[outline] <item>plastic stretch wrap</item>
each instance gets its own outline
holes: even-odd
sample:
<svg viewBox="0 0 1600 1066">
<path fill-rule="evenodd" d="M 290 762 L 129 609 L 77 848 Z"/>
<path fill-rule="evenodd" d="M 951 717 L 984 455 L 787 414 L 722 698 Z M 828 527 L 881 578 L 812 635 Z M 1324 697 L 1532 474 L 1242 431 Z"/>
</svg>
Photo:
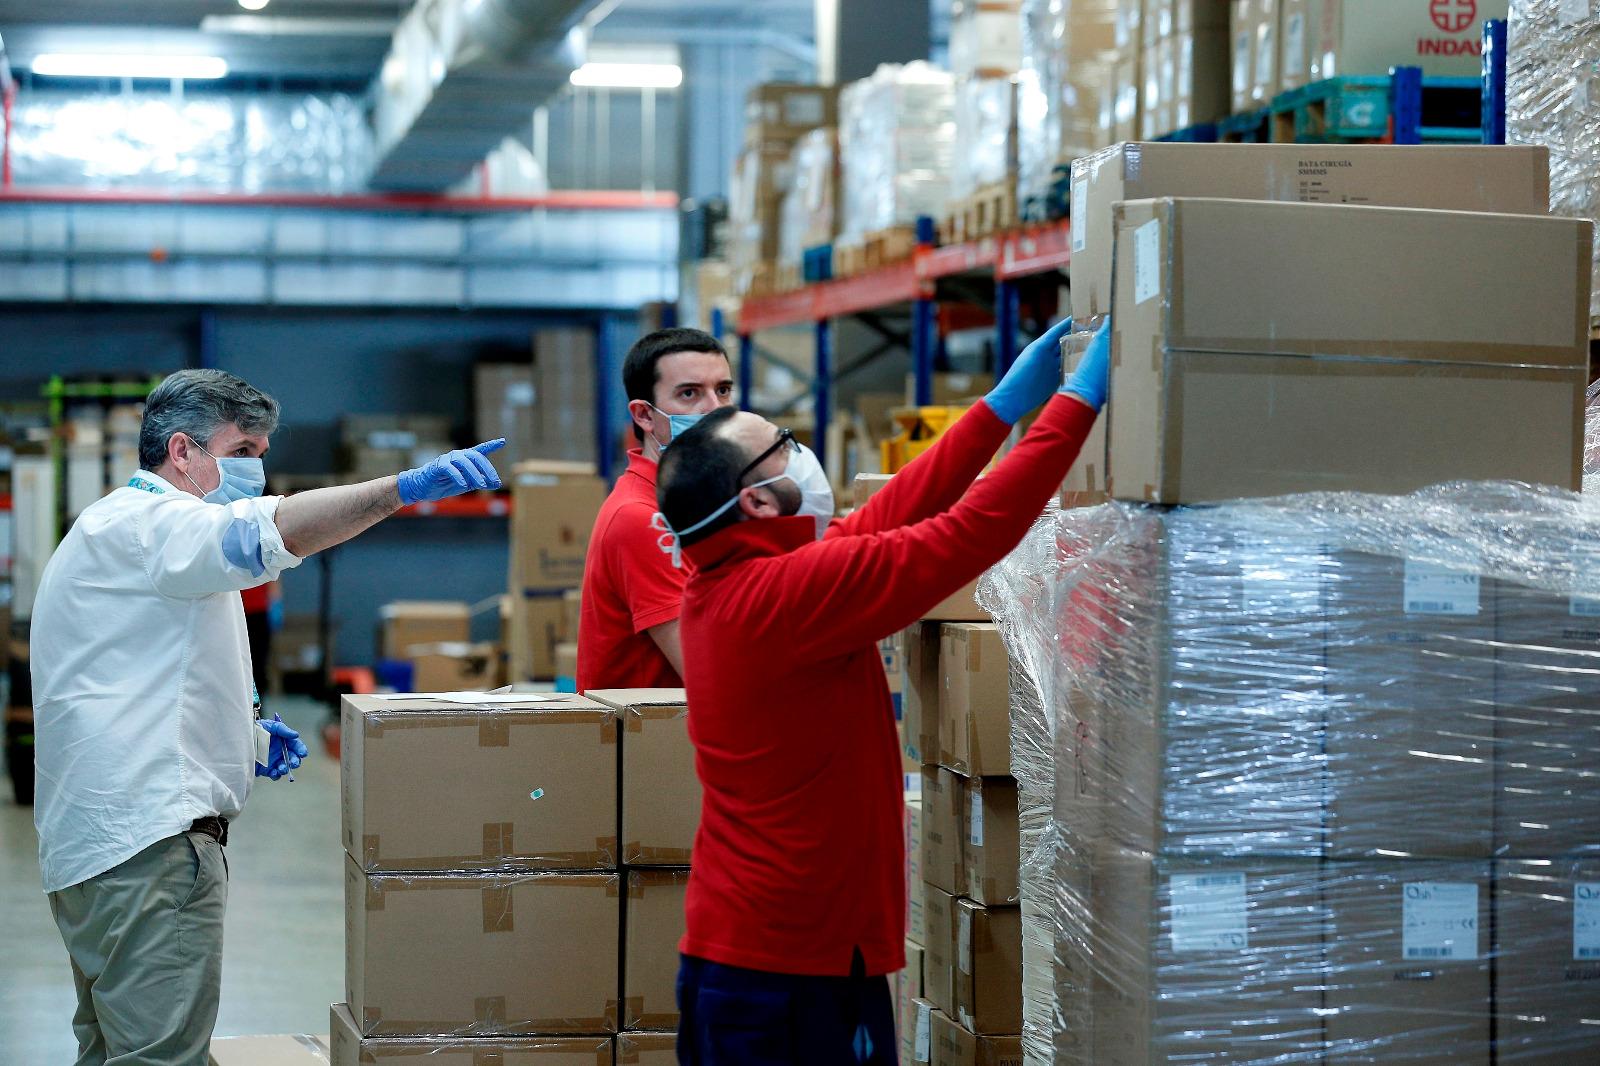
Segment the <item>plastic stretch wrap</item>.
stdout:
<svg viewBox="0 0 1600 1066">
<path fill-rule="evenodd" d="M 1118 8 L 1117 0 L 1023 0 L 1021 7 L 1022 56 L 1018 84 L 1018 206 L 1049 196 L 1056 166 L 1105 146 L 1100 131 L 1101 110 L 1116 61 L 1114 31 Z"/>
<path fill-rule="evenodd" d="M 842 198 L 841 237 L 857 241 L 876 231 L 914 223 L 918 216 L 941 214 L 950 191 L 950 177 L 954 164 L 954 86 L 950 74 L 921 61 L 903 65 L 883 64 L 870 77 L 845 86 L 840 95 L 840 141 Z"/>
<path fill-rule="evenodd" d="M 954 164 L 950 192 L 956 199 L 970 195 L 981 187 L 1002 183 L 1011 179 L 1016 165 L 1015 84 L 1011 78 L 975 78 L 961 81 L 955 88 L 955 133 Z"/>
<path fill-rule="evenodd" d="M 1600 220 L 1600 20 L 1591 3 L 1571 0 L 1513 0 L 1510 10 L 1507 67 L 1507 142 L 1546 145 L 1550 151 L 1551 208 L 1555 214 Z M 1600 247 L 1597 243 L 1596 277 L 1590 314 L 1600 318 Z"/>
<path fill-rule="evenodd" d="M 1185 1061 L 1250 1063 L 1491 1061 L 1514 1063 L 1591 1060 L 1600 1050 L 1600 806 L 1600 506 L 1577 494 L 1501 483 L 1458 483 L 1399 497 L 1320 494 L 1176 510 L 1121 504 L 1047 514 L 1014 556 L 984 578 L 979 595 L 999 621 L 1020 675 L 1013 715 L 1013 765 L 1028 806 L 1051 792 L 1053 833 L 1035 826 L 1024 859 L 1023 903 L 1036 910 L 1042 884 L 1053 887 L 1053 999 L 1032 970 L 1024 976 L 1028 1061 L 1107 1064 Z"/>
<path fill-rule="evenodd" d="M 788 167 L 790 183 L 785 194 L 781 211 L 778 257 L 780 263 L 799 264 L 805 249 L 826 244 L 832 240 L 837 219 L 837 137 L 834 128 L 825 127 L 810 131 L 795 144 Z"/>
<path fill-rule="evenodd" d="M 1583 466 L 1583 491 L 1586 495 L 1600 492 L 1600 381 L 1589 386 L 1586 399 L 1585 440 Z"/>
<path fill-rule="evenodd" d="M 373 161 L 372 135 L 359 101 L 343 95 L 189 93 L 176 99 L 170 92 L 134 92 L 111 95 L 35 89 L 18 95 L 11 146 L 15 179 L 19 185 L 112 187 L 139 186 L 252 193 L 280 191 L 341 194 L 360 190 Z"/>
</svg>

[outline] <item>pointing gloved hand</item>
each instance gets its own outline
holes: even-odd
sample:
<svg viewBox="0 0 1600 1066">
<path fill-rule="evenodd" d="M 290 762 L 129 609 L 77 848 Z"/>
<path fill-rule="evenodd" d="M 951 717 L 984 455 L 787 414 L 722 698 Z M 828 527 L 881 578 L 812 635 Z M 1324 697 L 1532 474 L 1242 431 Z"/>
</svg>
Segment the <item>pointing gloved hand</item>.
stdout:
<svg viewBox="0 0 1600 1066">
<path fill-rule="evenodd" d="M 1061 377 L 1061 341 L 1072 329 L 1071 318 L 1054 325 L 1041 337 L 1026 347 L 999 382 L 985 398 L 990 408 L 1004 422 L 1014 425 L 1025 415 L 1047 401 L 1058 388 Z"/>
<path fill-rule="evenodd" d="M 299 734 L 275 715 L 273 721 L 260 720 L 256 723 L 265 733 L 269 739 L 266 756 L 266 763 L 262 764 L 259 749 L 255 769 L 256 776 L 263 776 L 273 780 L 278 780 L 300 766 L 302 761 L 308 754 L 307 746 L 299 739 Z"/>
<path fill-rule="evenodd" d="M 453 450 L 437 457 L 421 467 L 405 471 L 398 475 L 399 493 L 402 505 L 433 501 L 479 489 L 498 489 L 502 484 L 499 475 L 486 456 L 506 445 L 505 438 L 500 438 L 466 449 Z"/>
<path fill-rule="evenodd" d="M 1098 413 L 1102 410 L 1107 399 L 1109 380 L 1109 362 L 1111 343 L 1111 321 L 1109 316 L 1095 333 L 1080 363 L 1060 390 L 1079 399 Z"/>
</svg>

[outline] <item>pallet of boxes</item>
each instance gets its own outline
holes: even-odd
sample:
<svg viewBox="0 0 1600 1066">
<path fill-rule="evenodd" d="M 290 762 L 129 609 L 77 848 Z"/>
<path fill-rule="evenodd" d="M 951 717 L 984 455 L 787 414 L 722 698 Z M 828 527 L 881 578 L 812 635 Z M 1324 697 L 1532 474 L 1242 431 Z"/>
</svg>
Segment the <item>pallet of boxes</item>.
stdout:
<svg viewBox="0 0 1600 1066">
<path fill-rule="evenodd" d="M 343 709 L 343 838 L 346 854 L 346 997 L 332 1009 L 331 1060 L 338 1066 L 426 1057 L 439 1066 L 671 1063 L 676 1019 L 675 982 L 690 850 L 700 804 L 681 689 L 592 693 L 463 694 L 450 700 L 412 695 L 345 697 Z"/>
<path fill-rule="evenodd" d="M 1583 565 L 1600 522 L 1579 499 L 1532 486 L 1580 487 L 1592 224 L 1548 217 L 1544 150 L 1321 146 L 1317 162 L 1290 146 L 1122 145 L 1080 166 L 1073 199 L 1090 204 L 1071 268 L 1076 313 L 1113 316 L 1109 430 L 1095 454 L 1114 505 L 1052 513 L 1036 532 L 1051 551 L 1019 552 L 990 575 L 985 597 L 1050 713 L 1014 715 L 1019 780 L 1048 783 L 1054 847 L 1021 870 L 1023 913 L 1055 947 L 1023 980 L 1025 1060 L 1117 1066 L 1170 1061 L 1456 1063 L 1587 1061 L 1600 1053 L 1594 908 L 1600 822 L 1584 782 L 1600 765 L 1593 568 Z"/>
</svg>

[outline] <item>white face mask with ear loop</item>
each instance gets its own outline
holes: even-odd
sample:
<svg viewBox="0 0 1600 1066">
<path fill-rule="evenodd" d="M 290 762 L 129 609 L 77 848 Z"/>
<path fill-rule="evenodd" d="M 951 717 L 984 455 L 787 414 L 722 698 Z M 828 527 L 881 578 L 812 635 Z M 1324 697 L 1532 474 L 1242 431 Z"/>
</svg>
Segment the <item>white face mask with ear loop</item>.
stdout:
<svg viewBox="0 0 1600 1066">
<path fill-rule="evenodd" d="M 790 454 L 787 468 L 783 473 L 754 483 L 746 488 L 758 488 L 783 480 L 791 480 L 801 492 L 802 502 L 795 515 L 812 517 L 815 523 L 815 538 L 821 539 L 834 515 L 834 498 L 831 486 L 818 459 L 810 449 L 797 444 L 797 450 Z M 661 551 L 672 556 L 674 568 L 681 568 L 680 538 L 691 534 L 716 520 L 738 504 L 742 490 L 725 502 L 705 518 L 681 531 L 673 531 L 661 511 L 652 516 L 652 528 L 662 531 L 657 543 Z"/>
</svg>

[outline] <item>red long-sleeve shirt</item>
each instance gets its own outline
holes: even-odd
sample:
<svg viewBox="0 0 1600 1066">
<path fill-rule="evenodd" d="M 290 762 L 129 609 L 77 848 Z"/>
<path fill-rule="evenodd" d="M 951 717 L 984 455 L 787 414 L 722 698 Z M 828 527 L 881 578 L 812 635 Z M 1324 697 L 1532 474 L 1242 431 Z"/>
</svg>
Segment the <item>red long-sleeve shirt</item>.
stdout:
<svg viewBox="0 0 1600 1066">
<path fill-rule="evenodd" d="M 686 585 L 680 620 L 692 738 L 704 794 L 681 951 L 708 961 L 770 972 L 840 976 L 849 974 L 853 948 L 861 949 L 869 976 L 896 972 L 905 966 L 901 767 L 892 705 L 875 642 L 910 624 L 1006 555 L 1022 538 L 1072 464 L 1096 414 L 1074 398 L 1053 398 L 1028 434 L 988 477 L 973 483 L 1010 429 L 983 404 L 976 405 L 935 446 L 904 469 L 861 510 L 832 524 L 820 542 L 807 516 L 739 522 L 686 549 L 696 568 Z"/>
</svg>

